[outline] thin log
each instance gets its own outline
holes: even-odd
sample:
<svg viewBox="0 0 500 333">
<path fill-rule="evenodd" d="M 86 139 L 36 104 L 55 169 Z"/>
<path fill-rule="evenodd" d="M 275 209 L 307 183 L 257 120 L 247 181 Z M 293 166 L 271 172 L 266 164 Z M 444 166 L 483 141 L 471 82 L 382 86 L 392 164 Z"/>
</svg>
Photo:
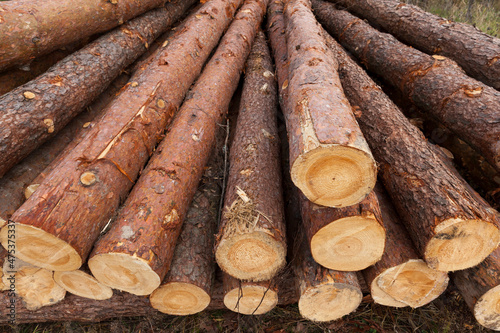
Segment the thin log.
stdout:
<svg viewBox="0 0 500 333">
<path fill-rule="evenodd" d="M 54 281 L 62 288 L 68 292 L 81 297 L 96 300 L 103 300 L 111 298 L 113 295 L 112 289 L 100 283 L 92 276 L 82 270 L 73 270 L 75 271 L 58 272 L 54 272 Z"/>
<path fill-rule="evenodd" d="M 481 32 L 475 27 L 468 24 L 453 22 L 425 11 L 417 6 L 407 4 L 394 0 L 327 0 L 342 5 L 352 12 L 380 26 L 403 42 L 413 46 L 429 54 L 439 54 L 453 59 L 471 76 L 495 88 L 500 91 L 500 39 Z M 471 0 L 469 0 L 468 14 L 470 9 Z"/>
<path fill-rule="evenodd" d="M 110 231 L 96 243 L 88 264 L 94 276 L 103 283 L 117 289 L 140 295 L 151 294 L 159 285 L 169 268 L 172 259 L 176 241 L 180 233 L 184 218 L 202 175 L 203 169 L 207 163 L 216 137 L 216 130 L 226 114 L 232 95 L 238 84 L 239 78 L 265 10 L 267 0 L 254 0 L 246 2 L 237 14 L 215 53 L 192 89 L 164 139 L 149 162 L 120 212 Z M 232 3 L 237 7 L 239 0 Z"/>
<path fill-rule="evenodd" d="M 115 212 L 131 188 L 141 169 L 149 158 L 192 83 L 199 74 L 205 61 L 229 23 L 239 1 L 230 3 L 219 1 L 206 2 L 195 15 L 189 18 L 189 23 L 166 45 L 145 70 L 132 77 L 130 84 L 106 109 L 105 114 L 89 132 L 85 139 L 70 152 L 46 178 L 44 182 L 12 217 L 16 224 L 16 255 L 25 261 L 57 271 L 65 271 L 78 269 L 89 253 L 100 232 Z M 0 238 L 5 246 L 7 232 L 5 227 L 0 233 Z M 161 192 L 161 186 L 156 190 Z"/>
<path fill-rule="evenodd" d="M 403 44 L 391 35 L 379 32 L 363 21 L 345 11 L 336 10 L 331 3 L 314 0 L 317 17 L 331 34 L 335 37 L 371 71 L 381 76 L 392 85 L 400 89 L 419 107 L 471 145 L 500 171 L 500 92 L 468 76 L 452 61 L 442 56 L 430 56 Z"/>
<path fill-rule="evenodd" d="M 393 207 L 388 196 L 379 182 L 374 189 L 376 193 L 382 214 L 382 218 L 387 235 L 386 249 L 380 261 L 363 271 L 365 279 L 371 290 L 371 296 L 376 303 L 388 306 L 399 307 L 409 306 L 416 308 L 429 303 L 444 292 L 448 284 L 449 279 L 447 273 L 430 269 L 417 253 L 407 232 L 400 223 L 400 219 Z"/>
<path fill-rule="evenodd" d="M 349 103 L 345 97 L 336 70 L 336 61 L 327 55 L 327 48 L 315 18 L 311 11 L 309 0 L 289 0 L 284 10 L 289 68 L 287 79 L 283 80 L 282 89 L 288 89 L 288 98 L 284 111 L 289 137 L 291 173 L 293 181 L 309 200 L 320 205 L 335 207 L 349 206 L 359 202 L 369 194 L 376 181 L 376 164 L 352 113 Z"/>
<path fill-rule="evenodd" d="M 463 269 L 476 265 L 487 257 L 497 246 L 500 239 L 500 234 L 495 222 L 497 218 L 495 211 L 477 196 L 453 170 L 449 169 L 429 144 L 421 132 L 407 120 L 401 112 L 361 68 L 350 59 L 341 47 L 330 36 L 329 45 L 339 62 L 339 69 L 344 89 L 352 104 L 357 110 L 358 121 L 380 166 L 380 174 L 397 210 L 410 234 L 418 252 L 431 268 L 442 271 L 451 271 Z"/>
<path fill-rule="evenodd" d="M 0 117 L 2 125 L 0 132 L 0 178 L 9 169 L 32 151 L 59 131 L 101 93 L 123 70 L 140 56 L 157 37 L 182 16 L 195 0 L 182 1 L 184 2 L 169 3 L 166 7 L 149 12 L 117 28 L 96 40 L 84 48 L 67 57 L 51 68 L 48 72 L 0 97 L 0 109 L 5 110 Z"/>
<path fill-rule="evenodd" d="M 246 64 L 245 79 L 236 128 L 236 132 L 229 158 L 229 171 L 224 210 L 219 228 L 215 250 L 217 262 L 223 271 L 238 279 L 256 281 L 262 281 L 272 279 L 286 263 L 286 246 L 280 168 L 279 140 L 277 130 L 277 93 L 271 56 L 263 33 L 259 31 Z"/>
</svg>

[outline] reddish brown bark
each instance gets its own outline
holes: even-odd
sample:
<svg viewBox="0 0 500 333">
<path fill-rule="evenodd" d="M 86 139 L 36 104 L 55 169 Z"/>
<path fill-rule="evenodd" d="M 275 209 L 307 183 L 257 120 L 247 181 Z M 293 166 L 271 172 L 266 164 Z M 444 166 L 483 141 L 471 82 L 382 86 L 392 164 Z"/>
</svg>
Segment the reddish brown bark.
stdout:
<svg viewBox="0 0 500 333">
<path fill-rule="evenodd" d="M 0 217 L 6 220 L 10 218 L 15 211 L 20 207 L 25 200 L 25 191 L 28 186 L 41 184 L 43 180 L 57 164 L 61 158 L 73 148 L 85 135 L 93 126 L 92 122 L 102 114 L 104 108 L 127 82 L 129 75 L 122 74 L 88 107 L 67 125 L 54 137 L 34 151 L 11 169 L 0 180 Z"/>
<path fill-rule="evenodd" d="M 261 31 L 257 36 L 246 64 L 245 80 L 236 128 L 236 132 L 229 158 L 229 171 L 224 210 L 219 228 L 215 250 L 217 261 L 222 270 L 239 279 L 257 281 L 269 280 L 285 265 L 286 247 L 280 168 L 279 140 L 277 130 L 277 93 L 272 62 L 264 35 Z"/>
<path fill-rule="evenodd" d="M 283 81 L 282 89 L 287 89 L 289 93 L 284 111 L 289 135 L 290 159 L 292 179 L 309 200 L 317 204 L 333 207 L 348 206 L 357 203 L 367 196 L 374 186 L 376 175 L 376 166 L 369 149 L 352 113 L 349 103 L 345 97 L 336 70 L 336 61 L 327 55 L 327 49 L 319 27 L 311 11 L 309 0 L 290 0 L 284 10 L 284 16 L 286 27 L 286 38 L 289 67 L 287 79 Z"/>
<path fill-rule="evenodd" d="M 495 211 L 482 201 L 478 200 L 475 193 L 464 185 L 464 180 L 451 170 L 445 164 L 429 145 L 421 132 L 407 120 L 401 112 L 361 68 L 352 61 L 338 44 L 330 36 L 329 45 L 338 60 L 343 87 L 352 104 L 357 109 L 358 121 L 380 166 L 382 179 L 420 254 L 431 268 L 445 271 L 462 269 L 478 264 L 497 246 L 500 234 L 494 224 L 496 220 Z"/>
<path fill-rule="evenodd" d="M 88 254 L 99 233 L 124 199 L 157 143 L 161 139 L 167 125 L 182 101 L 189 87 L 200 72 L 204 62 L 231 20 L 238 2 L 208 1 L 182 30 L 155 56 L 155 60 L 142 72 L 133 77 L 130 84 L 107 108 L 103 117 L 89 132 L 85 139 L 68 154 L 46 179 L 33 196 L 11 217 L 18 224 L 17 255 L 34 263 L 59 270 L 77 269 Z M 49 259 L 55 253 L 48 249 L 44 257 L 40 247 L 48 243 L 44 240 L 40 241 L 36 255 L 29 250 L 30 243 L 23 243 L 22 226 L 37 231 L 41 238 L 51 235 L 59 238 L 49 238 L 67 250 L 65 260 L 74 260 L 68 265 L 56 265 L 58 257 Z"/>
<path fill-rule="evenodd" d="M 345 11 L 336 10 L 333 4 L 315 0 L 316 14 L 327 30 L 367 66 L 369 70 L 381 76 L 392 85 L 400 89 L 419 107 L 455 133 L 479 152 L 494 166 L 500 171 L 500 92 L 468 76 L 452 61 L 441 56 L 432 57 L 397 41 L 393 36 L 381 33 L 373 28 L 363 21 Z"/>
<path fill-rule="evenodd" d="M 0 34 L 2 38 L 0 45 L 0 70 L 16 64 L 26 63 L 31 59 L 49 52 L 68 44 L 96 33 L 107 31 L 147 11 L 165 4 L 165 0 L 146 0 L 142 1 L 126 0 L 103 2 L 99 0 L 92 0 L 79 3 L 55 1 L 24 1 L 2 2 L 0 6 Z"/>
<path fill-rule="evenodd" d="M 215 131 L 225 116 L 232 95 L 238 84 L 239 78 L 264 12 L 267 1 L 253 1 L 246 2 L 227 31 L 215 53 L 191 91 L 165 137 L 129 196 L 112 228 L 95 246 L 89 265 L 95 277 L 105 284 L 131 292 L 150 293 L 157 287 L 168 271 L 176 241 L 180 232 L 183 220 L 209 157 L 215 138 Z M 142 265 L 136 270 L 146 277 L 129 285 L 126 280 L 120 281 L 110 267 L 119 256 L 123 261 L 123 265 Z M 120 272 L 122 265 L 115 265 L 116 269 Z M 235 8 L 241 2 L 234 1 Z"/>
<path fill-rule="evenodd" d="M 0 97 L 0 109 L 7 110 L 0 117 L 3 126 L 0 130 L 0 176 L 45 141 L 54 135 L 106 88 L 116 76 L 142 54 L 152 42 L 184 13 L 195 0 L 170 4 L 166 7 L 145 14 L 103 36 L 81 50 L 67 57 L 41 76 Z"/>
<path fill-rule="evenodd" d="M 481 32 L 476 28 L 468 24 L 453 22 L 427 12 L 418 7 L 393 0 L 327 0 L 343 5 L 350 11 L 382 27 L 400 40 L 429 54 L 441 54 L 454 60 L 471 76 L 495 88 L 500 90 L 500 40 L 496 38 Z"/>
</svg>

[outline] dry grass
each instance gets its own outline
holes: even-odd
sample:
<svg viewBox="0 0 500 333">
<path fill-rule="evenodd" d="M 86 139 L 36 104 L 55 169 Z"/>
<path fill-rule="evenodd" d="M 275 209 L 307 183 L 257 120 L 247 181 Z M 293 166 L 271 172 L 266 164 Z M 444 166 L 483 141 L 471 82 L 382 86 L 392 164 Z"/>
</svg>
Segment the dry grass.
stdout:
<svg viewBox="0 0 500 333">
<path fill-rule="evenodd" d="M 458 22 L 470 23 L 483 32 L 484 32 L 496 37 L 500 37 L 500 0 L 414 0 L 403 0 L 404 2 L 417 5 L 430 12 L 445 18 Z"/>
</svg>

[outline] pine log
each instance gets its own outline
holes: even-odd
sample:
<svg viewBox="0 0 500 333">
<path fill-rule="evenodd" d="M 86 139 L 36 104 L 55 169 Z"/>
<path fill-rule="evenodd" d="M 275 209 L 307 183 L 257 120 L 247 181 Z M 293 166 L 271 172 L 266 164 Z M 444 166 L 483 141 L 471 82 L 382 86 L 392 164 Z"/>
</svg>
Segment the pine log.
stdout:
<svg viewBox="0 0 500 333">
<path fill-rule="evenodd" d="M 421 132 L 407 120 L 401 112 L 361 68 L 350 59 L 340 46 L 330 36 L 329 45 L 339 62 L 339 71 L 344 89 L 353 106 L 357 109 L 358 121 L 380 166 L 381 178 L 419 253 L 426 261 L 430 268 L 442 271 L 451 271 L 463 269 L 476 265 L 487 257 L 497 246 L 500 239 L 500 234 L 496 224 L 496 211 L 481 200 L 477 196 L 454 171 L 450 170 L 429 144 Z"/>
<path fill-rule="evenodd" d="M 246 315 L 258 315 L 266 313 L 272 310 L 278 303 L 278 287 L 274 281 L 272 280 L 256 282 L 244 282 L 233 277 L 226 273 L 223 274 L 224 304 L 229 310 Z"/>
<path fill-rule="evenodd" d="M 495 330 L 500 330 L 500 249 L 497 249 L 485 260 L 477 266 L 464 270 L 452 273 L 452 280 L 459 290 L 465 301 L 472 311 L 477 321 L 482 325 L 487 328 Z"/>
<path fill-rule="evenodd" d="M 443 293 L 447 286 L 449 279 L 447 273 L 430 269 L 427 265 L 418 255 L 407 232 L 400 223 L 400 219 L 393 207 L 382 185 L 378 183 L 375 188 L 382 215 L 383 224 L 387 233 L 386 249 L 380 261 L 363 271 L 365 279 L 371 290 L 371 296 L 376 303 L 388 306 L 399 307 L 409 306 L 415 308 L 422 306 L 429 303 Z"/>
<path fill-rule="evenodd" d="M 83 112 L 76 117 L 67 125 L 54 137 L 34 151 L 11 169 L 0 179 L 0 219 L 7 220 L 39 186 L 43 180 L 58 163 L 64 154 L 60 154 L 64 151 L 68 152 L 82 139 L 101 115 L 106 105 L 116 96 L 119 91 L 126 83 L 129 76 L 125 74 L 122 74 L 113 81 L 108 89 L 104 92 Z"/>
<path fill-rule="evenodd" d="M 349 206 L 359 202 L 369 194 L 376 181 L 376 164 L 352 113 L 349 103 L 345 97 L 336 70 L 336 61 L 327 55 L 327 49 L 318 24 L 311 11 L 309 0 L 289 0 L 284 10 L 284 16 L 286 28 L 286 38 L 289 66 L 288 76 L 281 87 L 289 91 L 284 113 L 289 134 L 290 158 L 292 180 L 308 199 L 316 204 L 333 207 Z"/>
<path fill-rule="evenodd" d="M 280 168 L 279 140 L 277 130 L 277 95 L 272 62 L 264 34 L 259 31 L 247 61 L 245 72 L 245 79 L 236 128 L 236 132 L 229 158 L 229 170 L 224 209 L 215 247 L 215 253 L 217 262 L 223 271 L 240 280 L 263 281 L 273 278 L 286 262 L 286 246 Z"/>
<path fill-rule="evenodd" d="M 377 262 L 383 256 L 386 236 L 376 195 L 371 192 L 363 201 L 352 206 L 340 208 L 323 207 L 316 205 L 308 200 L 304 196 L 300 195 L 302 219 L 312 255 L 315 261 L 321 265 L 332 270 L 351 271 L 361 270 Z"/>
<path fill-rule="evenodd" d="M 25 63 L 34 58 L 48 53 L 65 45 L 100 32 L 109 30 L 145 12 L 164 5 L 166 0 L 145 0 L 138 2 L 130 0 L 112 0 L 108 2 L 103 2 L 99 0 L 94 0 L 76 3 L 69 1 L 34 1 L 23 0 L 19 1 L 5 2 L 0 3 L 0 34 L 3 38 L 0 42 L 0 71 L 13 65 Z"/>
<path fill-rule="evenodd" d="M 403 44 L 391 35 L 381 33 L 360 19 L 344 11 L 336 10 L 332 4 L 318 0 L 314 0 L 317 17 L 329 32 L 373 72 L 381 76 L 392 85 L 400 89 L 420 108 L 455 133 L 479 152 L 495 167 L 500 171 L 500 92 L 468 76 L 452 61 L 442 56 L 430 56 Z"/>
<path fill-rule="evenodd" d="M 475 27 L 468 24 L 453 22 L 427 12 L 416 6 L 393 0 L 327 0 L 345 6 L 350 11 L 380 26 L 406 44 L 411 45 L 429 54 L 439 54 L 453 59 L 471 76 L 500 91 L 500 39 L 491 36 L 481 32 Z"/>
<path fill-rule="evenodd" d="M 30 263 L 57 271 L 65 271 L 78 269 L 87 256 L 99 234 L 130 190 L 141 169 L 149 158 L 193 81 L 199 74 L 204 63 L 229 23 L 240 0 L 233 2 L 212 1 L 205 3 L 195 15 L 189 18 L 189 23 L 166 45 L 145 70 L 132 77 L 130 85 L 106 108 L 104 116 L 89 132 L 85 139 L 70 152 L 46 178 L 44 182 L 12 217 L 16 223 L 17 243 L 17 256 Z M 0 240 L 5 243 L 6 231 L 5 227 L 0 233 Z M 162 186 L 157 184 L 157 191 L 161 192 Z M 186 52 L 191 52 L 191 56 L 186 56 Z"/>
<path fill-rule="evenodd" d="M 98 282 L 94 277 L 82 270 L 73 270 L 75 271 L 58 272 L 54 272 L 54 281 L 62 288 L 68 292 L 81 297 L 96 300 L 103 300 L 111 298 L 113 295 L 112 289 Z"/>
<path fill-rule="evenodd" d="M 9 169 L 41 144 L 54 135 L 79 113 L 108 86 L 115 77 L 143 53 L 151 43 L 184 13 L 195 0 L 189 0 L 184 2 L 170 3 L 166 7 L 149 12 L 129 22 L 101 37 L 84 48 L 67 57 L 51 68 L 48 72 L 0 97 L 0 109 L 6 110 L 0 117 L 3 126 L 0 130 L 0 178 Z"/>
<path fill-rule="evenodd" d="M 184 220 L 181 233 L 178 239 L 170 268 L 160 287 L 151 294 L 150 299 L 152 307 L 164 313 L 175 315 L 191 315 L 202 311 L 210 304 L 214 279 L 215 259 L 212 251 L 214 242 L 214 234 L 217 224 L 219 205 L 221 197 L 221 180 L 224 176 L 222 167 L 223 161 L 222 150 L 216 147 L 196 193 Z"/>
<path fill-rule="evenodd" d="M 192 89 L 164 139 L 149 162 L 120 212 L 110 231 L 96 243 L 88 264 L 94 276 L 101 282 L 116 289 L 123 290 L 139 295 L 147 295 L 153 292 L 160 284 L 169 268 L 172 259 L 176 241 L 180 233 L 183 220 L 191 202 L 215 141 L 216 130 L 226 115 L 231 97 L 239 82 L 239 78 L 265 10 L 267 0 L 253 0 L 245 3 L 238 13 L 222 40 L 215 53 Z"/>
</svg>

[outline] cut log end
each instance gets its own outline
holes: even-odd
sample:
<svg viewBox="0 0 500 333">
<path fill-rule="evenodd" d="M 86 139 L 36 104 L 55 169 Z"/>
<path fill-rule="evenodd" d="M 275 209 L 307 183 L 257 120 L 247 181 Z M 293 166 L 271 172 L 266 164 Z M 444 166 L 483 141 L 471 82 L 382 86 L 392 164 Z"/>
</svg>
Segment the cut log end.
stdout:
<svg viewBox="0 0 500 333">
<path fill-rule="evenodd" d="M 497 247 L 500 240 L 500 232 L 493 224 L 482 220 L 449 219 L 438 225 L 435 229 L 436 234 L 428 243 L 425 252 L 425 259 L 430 268 L 442 271 L 453 271 L 460 270 L 475 266 L 481 262 Z"/>
<path fill-rule="evenodd" d="M 247 285 L 243 284 L 240 288 L 231 289 L 224 297 L 224 303 L 227 308 L 232 311 L 247 315 L 258 315 L 266 313 L 273 309 L 277 305 L 278 299 L 277 292 L 264 286 L 254 285 Z"/>
<path fill-rule="evenodd" d="M 88 262 L 89 268 L 96 279 L 103 284 L 112 288 L 142 296 L 151 294 L 154 290 L 158 288 L 161 282 L 160 277 L 156 272 L 155 273 L 144 259 L 121 253 L 106 253 L 93 256 Z"/>
<path fill-rule="evenodd" d="M 281 242 L 277 241 L 267 233 L 259 231 L 255 232 L 240 234 L 222 240 L 217 248 L 216 255 L 217 262 L 223 271 L 238 279 L 242 280 L 261 281 L 268 280 L 275 276 L 278 271 L 283 268 L 286 262 L 286 250 Z"/>
<path fill-rule="evenodd" d="M 150 300 L 152 307 L 164 313 L 172 315 L 190 315 L 198 313 L 204 310 L 209 305 L 211 298 L 209 294 L 201 288 L 189 283 L 175 282 L 171 282 L 163 285 L 152 293 L 150 297 Z"/>
<path fill-rule="evenodd" d="M 335 145 L 321 146 L 298 157 L 293 164 L 291 172 L 292 179 L 295 184 L 304 194 L 308 199 L 316 204 L 332 207 L 343 207 L 353 205 L 364 199 L 371 191 L 375 185 L 377 170 L 375 161 L 371 155 L 361 150 L 352 147 Z"/>
<path fill-rule="evenodd" d="M 80 270 L 74 270 L 76 271 L 58 272 L 54 272 L 54 279 L 56 283 L 67 291 L 78 296 L 90 299 L 99 300 L 103 300 L 111 298 L 113 294 L 113 292 L 111 288 L 100 283 L 92 276 Z"/>
<path fill-rule="evenodd" d="M 333 270 L 350 271 L 356 271 L 361 270 L 377 262 L 383 255 L 385 244 L 385 230 L 374 217 L 368 217 L 354 216 L 340 219 L 329 224 L 319 230 L 311 239 L 311 253 L 316 262 L 323 266 Z"/>
<path fill-rule="evenodd" d="M 481 325 L 485 327 L 493 330 L 500 331 L 500 286 L 491 289 L 484 294 L 477 302 L 474 308 L 474 315 L 476 319 Z"/>
<path fill-rule="evenodd" d="M 396 300 L 380 288 L 377 283 L 377 279 L 375 278 L 372 282 L 370 288 L 370 292 L 371 296 L 375 303 L 386 306 L 399 308 L 408 306 L 407 304 L 400 302 Z"/>
<path fill-rule="evenodd" d="M 6 248 L 8 248 L 8 241 L 9 231 L 14 230 L 16 241 L 16 248 L 15 252 L 17 257 L 22 260 L 33 265 L 53 271 L 69 271 L 78 269 L 82 264 L 82 259 L 75 249 L 67 243 L 51 234 L 33 226 L 16 223 L 14 229 L 7 227 L 2 228 L 0 232 L 0 242 Z"/>
<path fill-rule="evenodd" d="M 429 268 L 423 260 L 416 260 L 414 259 L 397 266 L 388 269 L 379 275 L 375 280 L 379 288 L 386 293 L 396 301 L 407 305 L 413 308 L 416 308 L 427 304 L 435 299 L 444 292 L 448 284 L 449 279 L 447 273 L 439 271 Z"/>
<path fill-rule="evenodd" d="M 332 284 L 324 284 L 317 287 L 306 290 L 301 296 L 298 303 L 299 311 L 304 318 L 313 321 L 329 321 L 338 319 L 354 311 L 360 304 L 362 300 L 362 293 L 359 289 L 347 284 L 337 283 Z"/>
</svg>

